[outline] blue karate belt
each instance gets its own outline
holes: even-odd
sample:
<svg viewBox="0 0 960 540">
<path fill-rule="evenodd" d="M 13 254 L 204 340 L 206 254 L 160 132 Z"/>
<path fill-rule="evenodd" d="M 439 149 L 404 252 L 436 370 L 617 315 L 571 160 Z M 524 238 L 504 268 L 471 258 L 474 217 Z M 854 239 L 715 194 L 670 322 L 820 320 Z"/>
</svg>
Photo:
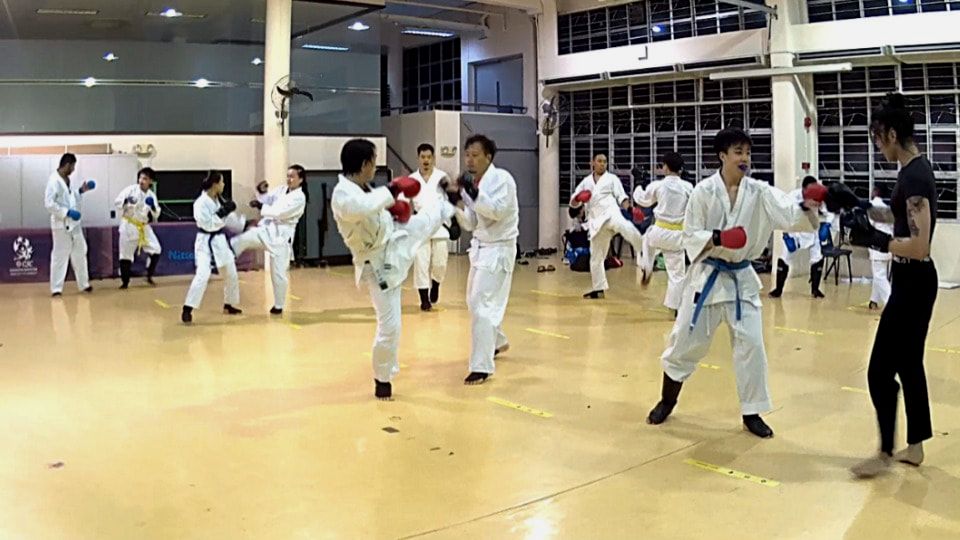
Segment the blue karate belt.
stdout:
<svg viewBox="0 0 960 540">
<path fill-rule="evenodd" d="M 714 268 L 708 277 L 701 291 L 697 300 L 695 310 L 690 325 L 690 332 L 695 326 L 706 300 L 721 273 L 726 273 L 730 275 L 734 282 L 736 293 L 736 317 L 737 321 L 741 321 L 741 300 L 738 280 L 735 273 L 750 266 L 751 262 L 747 260 L 737 262 L 733 262 L 711 257 L 701 262 Z"/>
</svg>

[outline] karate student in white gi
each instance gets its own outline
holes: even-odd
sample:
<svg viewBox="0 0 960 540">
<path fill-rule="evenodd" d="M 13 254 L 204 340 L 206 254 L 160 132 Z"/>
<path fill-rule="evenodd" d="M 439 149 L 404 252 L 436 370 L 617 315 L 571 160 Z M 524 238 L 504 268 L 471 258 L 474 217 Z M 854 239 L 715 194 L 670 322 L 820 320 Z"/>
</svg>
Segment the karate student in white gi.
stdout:
<svg viewBox="0 0 960 540">
<path fill-rule="evenodd" d="M 306 171 L 301 165 L 290 165 L 287 171 L 287 181 L 284 185 L 264 193 L 258 193 L 257 199 L 251 202 L 251 206 L 260 210 L 261 218 L 257 226 L 251 227 L 241 234 L 231 239 L 230 244 L 236 258 L 249 249 L 263 250 L 270 253 L 270 271 L 275 303 L 269 312 L 273 315 L 281 315 L 285 304 L 289 281 L 288 272 L 293 253 L 292 245 L 297 225 L 305 210 L 307 200 L 304 188 L 306 180 Z"/>
<path fill-rule="evenodd" d="M 782 295 L 784 285 L 788 277 L 790 268 L 801 251 L 809 250 L 811 293 L 814 299 L 826 297 L 820 289 L 824 263 L 821 247 L 820 233 L 819 228 L 813 232 L 784 232 L 782 239 L 785 248 L 781 258 L 777 260 L 778 266 L 776 276 L 776 288 L 769 292 L 769 297 L 778 298 Z M 813 176 L 807 176 L 803 179 L 801 188 L 793 190 L 789 194 L 798 204 L 803 202 L 803 190 L 818 182 Z M 820 217 L 821 222 L 829 223 L 832 219 L 832 214 L 827 214 L 821 208 Z"/>
<path fill-rule="evenodd" d="M 467 284 L 467 303 L 471 316 L 472 341 L 468 375 L 463 382 L 468 385 L 481 384 L 495 372 L 494 356 L 504 352 L 510 347 L 502 328 L 516 262 L 519 215 L 516 182 L 509 172 L 492 164 L 497 151 L 496 142 L 483 135 L 477 134 L 468 138 L 464 146 L 465 173 L 460 176 L 455 184 L 451 184 L 452 199 L 457 205 L 457 219 L 464 230 L 473 231 L 469 253 L 471 267 Z"/>
<path fill-rule="evenodd" d="M 239 303 L 239 282 L 234 254 L 225 236 L 226 230 L 242 230 L 246 221 L 243 216 L 235 213 L 236 205 L 233 201 L 222 201 L 221 196 L 225 186 L 222 176 L 218 171 L 212 170 L 202 182 L 202 192 L 193 204 L 193 215 L 198 228 L 194 248 L 196 272 L 188 291 L 182 311 L 181 321 L 188 324 L 192 322 L 192 312 L 201 304 L 214 264 L 224 276 L 224 296 L 223 313 L 230 315 L 237 315 L 243 312 L 235 306 Z"/>
<path fill-rule="evenodd" d="M 138 183 L 123 189 L 116 198 L 114 204 L 121 218 L 119 225 L 119 256 L 121 284 L 120 289 L 127 289 L 131 278 L 131 268 L 135 257 L 141 250 L 147 254 L 147 283 L 154 285 L 153 277 L 160 259 L 161 245 L 150 224 L 159 218 L 160 210 L 157 197 L 152 188 L 156 175 L 152 168 L 146 167 L 137 172 Z"/>
<path fill-rule="evenodd" d="M 733 345 L 733 360 L 744 427 L 755 435 L 765 438 L 773 436 L 773 430 L 758 416 L 772 408 L 767 386 L 767 362 L 763 338 L 760 295 L 761 282 L 750 264 L 765 248 L 773 229 L 813 231 L 818 223 L 817 210 L 826 193 L 826 188 L 818 183 L 807 187 L 804 203 L 798 203 L 788 195 L 765 182 L 746 176 L 750 162 L 751 138 L 740 129 L 724 129 L 715 137 L 714 146 L 722 164 L 720 171 L 696 185 L 691 195 L 684 220 L 683 245 L 692 262 L 685 285 L 678 317 L 670 336 L 668 345 L 661 358 L 664 371 L 661 400 L 648 415 L 648 424 L 659 424 L 666 420 L 676 404 L 682 384 L 694 371 L 708 351 L 716 329 L 722 321 L 727 324 Z"/>
<path fill-rule="evenodd" d="M 353 257 L 356 285 L 366 282 L 377 318 L 377 327 L 372 353 L 376 399 L 392 400 L 392 381 L 399 372 L 398 351 L 401 326 L 401 283 L 405 280 L 419 247 L 431 238 L 444 219 L 452 217 L 454 208 L 445 200 L 438 198 L 431 204 L 426 204 L 416 216 L 412 216 L 412 206 L 406 201 L 397 199 L 402 194 L 410 200 L 421 191 L 421 183 L 409 177 L 395 178 L 388 186 L 373 188 L 370 184 L 376 173 L 376 148 L 372 142 L 361 139 L 347 141 L 341 151 L 342 173 L 332 195 L 331 206 L 338 229 Z"/>
<path fill-rule="evenodd" d="M 684 219 L 688 201 L 693 190 L 692 184 L 680 178 L 684 163 L 682 156 L 675 152 L 667 152 L 662 159 L 663 179 L 652 182 L 645 188 L 639 185 L 634 191 L 633 198 L 635 203 L 644 207 L 657 206 L 654 210 L 655 222 L 647 230 L 643 237 L 643 247 L 641 259 L 642 285 L 647 286 L 653 274 L 653 266 L 657 253 L 663 252 L 668 280 L 667 288 L 663 305 L 674 311 L 675 316 L 679 308 L 686 271 L 686 264 L 682 241 Z"/>
<path fill-rule="evenodd" d="M 891 293 L 891 286 L 887 271 L 893 256 L 888 252 L 883 252 L 873 249 L 867 250 L 871 261 L 872 273 L 872 284 L 871 297 L 868 305 L 869 309 L 876 309 L 887 304 Z M 870 202 L 876 208 L 890 208 L 883 200 L 887 195 L 883 187 L 877 184 L 873 191 L 873 197 Z M 889 235 L 893 235 L 893 224 L 871 219 L 870 223 L 878 230 Z"/>
<path fill-rule="evenodd" d="M 630 208 L 630 201 L 619 178 L 607 171 L 607 156 L 598 152 L 591 161 L 592 173 L 583 179 L 576 188 L 570 200 L 570 207 L 575 208 L 585 205 L 590 243 L 590 265 L 592 284 L 592 290 L 582 296 L 591 299 L 604 298 L 605 292 L 609 287 L 604 266 L 611 240 L 618 233 L 633 246 L 635 253 L 639 255 L 642 251 L 642 236 L 634 224 L 623 216 L 620 210 Z"/>
<path fill-rule="evenodd" d="M 417 253 L 414 263 L 414 286 L 418 291 L 421 303 L 421 310 L 429 312 L 439 299 L 439 288 L 445 277 L 448 260 L 450 233 L 446 226 L 440 226 L 429 241 L 423 243 Z M 446 197 L 439 185 L 445 179 L 449 180 L 448 175 L 442 170 L 435 168 L 435 154 L 433 145 L 425 143 L 417 146 L 419 169 L 409 176 L 421 184 L 421 191 L 412 201 L 414 213 L 419 213 L 424 205 L 434 204 L 433 199 Z"/>
<path fill-rule="evenodd" d="M 50 271 L 50 289 L 53 297 L 61 297 L 69 263 L 73 268 L 79 291 L 90 293 L 93 289 L 89 282 L 87 255 L 87 245 L 81 225 L 81 202 L 83 194 L 96 188 L 96 183 L 92 180 L 85 181 L 75 190 L 70 187 L 70 176 L 75 171 L 77 159 L 73 153 L 66 153 L 61 157 L 58 169 L 51 174 L 45 187 L 44 204 L 50 215 L 51 230 L 53 242 Z"/>
</svg>

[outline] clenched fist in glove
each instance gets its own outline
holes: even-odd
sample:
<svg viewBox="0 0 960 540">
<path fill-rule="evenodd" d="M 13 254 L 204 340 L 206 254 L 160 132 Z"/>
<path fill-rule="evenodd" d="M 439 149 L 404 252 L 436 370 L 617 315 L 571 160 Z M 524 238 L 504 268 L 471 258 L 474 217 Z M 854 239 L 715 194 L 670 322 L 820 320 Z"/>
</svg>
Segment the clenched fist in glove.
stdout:
<svg viewBox="0 0 960 540">
<path fill-rule="evenodd" d="M 467 172 L 461 174 L 457 181 L 458 186 L 469 195 L 471 199 L 476 200 L 478 193 L 478 188 L 473 175 Z"/>
<path fill-rule="evenodd" d="M 592 197 L 592 192 L 588 190 L 584 190 L 577 194 L 573 199 L 574 202 L 582 204 L 586 203 L 590 201 Z"/>
<path fill-rule="evenodd" d="M 850 243 L 857 246 L 866 247 L 881 252 L 885 253 L 889 251 L 889 245 L 892 239 L 891 235 L 877 230 L 870 222 L 865 210 L 857 208 L 843 215 L 842 219 L 845 227 L 849 228 L 850 234 Z"/>
<path fill-rule="evenodd" d="M 237 206 L 235 202 L 231 201 L 223 201 L 221 208 L 217 210 L 216 215 L 221 218 L 224 218 L 234 211 L 236 210 Z"/>
<path fill-rule="evenodd" d="M 254 200 L 250 201 L 249 206 L 252 208 L 258 209 L 262 209 L 262 203 L 258 200 Z"/>
<path fill-rule="evenodd" d="M 401 200 L 397 200 L 388 210 L 395 220 L 400 223 L 407 223 L 412 215 L 412 207 L 407 201 Z"/>
<path fill-rule="evenodd" d="M 713 230 L 713 245 L 729 249 L 739 249 L 745 246 L 747 242 L 747 237 L 745 229 L 741 226 L 737 226 L 726 230 Z"/>
<path fill-rule="evenodd" d="M 395 199 L 401 193 L 409 199 L 416 197 L 419 193 L 422 185 L 415 179 L 408 176 L 394 178 L 389 184 L 388 187 Z"/>
<path fill-rule="evenodd" d="M 866 210 L 872 206 L 868 200 L 859 198 L 848 186 L 839 182 L 835 182 L 829 186 L 825 200 L 828 210 L 835 213 L 842 209 L 845 210 L 851 210 L 855 208 Z"/>
</svg>

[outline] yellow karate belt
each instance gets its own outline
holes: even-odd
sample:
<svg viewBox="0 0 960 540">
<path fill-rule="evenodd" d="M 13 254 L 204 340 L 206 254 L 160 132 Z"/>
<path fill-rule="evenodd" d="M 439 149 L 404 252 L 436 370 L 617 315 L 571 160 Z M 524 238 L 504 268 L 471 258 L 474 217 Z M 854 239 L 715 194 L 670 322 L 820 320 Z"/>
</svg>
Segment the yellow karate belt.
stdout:
<svg viewBox="0 0 960 540">
<path fill-rule="evenodd" d="M 658 220 L 654 223 L 659 227 L 667 230 L 678 231 L 683 231 L 683 222 L 677 223 L 673 223 L 663 222 Z"/>
<path fill-rule="evenodd" d="M 124 220 L 136 227 L 138 234 L 138 240 L 137 245 L 136 254 L 139 254 L 142 250 L 142 248 L 148 245 L 146 232 L 145 228 L 146 224 L 145 222 L 141 222 L 132 218 L 128 217 L 124 217 Z"/>
</svg>

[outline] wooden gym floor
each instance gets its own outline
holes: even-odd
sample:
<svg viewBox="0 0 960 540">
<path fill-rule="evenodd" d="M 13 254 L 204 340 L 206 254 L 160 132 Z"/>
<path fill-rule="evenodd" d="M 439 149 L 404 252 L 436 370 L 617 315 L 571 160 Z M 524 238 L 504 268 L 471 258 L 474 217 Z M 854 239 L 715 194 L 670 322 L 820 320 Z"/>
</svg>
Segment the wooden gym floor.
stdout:
<svg viewBox="0 0 960 540">
<path fill-rule="evenodd" d="M 438 312 L 420 314 L 414 290 L 405 292 L 400 374 L 392 404 L 373 400 L 369 350 L 375 324 L 365 291 L 354 289 L 348 268 L 294 270 L 291 301 L 282 320 L 268 317 L 269 277 L 263 273 L 242 273 L 242 318 L 220 315 L 221 285 L 214 280 L 191 328 L 179 324 L 179 309 L 190 277 L 167 278 L 155 289 L 139 283 L 122 293 L 112 281 L 96 282 L 93 296 L 75 294 L 71 282 L 63 299 L 50 300 L 45 284 L 4 286 L 0 295 L 0 539 L 264 538 L 635 539 L 737 538 L 891 539 L 960 537 L 960 291 L 940 291 L 929 339 L 926 363 L 937 436 L 927 444 L 927 463 L 918 469 L 899 466 L 877 481 L 854 482 L 846 468 L 876 450 L 876 431 L 865 380 L 865 366 L 879 314 L 864 309 L 870 285 L 824 284 L 827 300 L 811 300 L 803 279 L 791 280 L 781 301 L 763 300 L 774 410 L 766 416 L 777 437 L 761 441 L 741 431 L 726 330 L 722 330 L 703 366 L 686 386 L 673 418 L 661 427 L 648 426 L 642 421 L 659 396 L 659 355 L 672 320 L 660 306 L 666 276 L 658 271 L 650 288 L 640 290 L 633 265 L 610 272 L 612 289 L 604 301 L 580 300 L 590 281 L 552 259 L 517 268 L 505 328 L 513 345 L 487 385 L 464 387 L 470 323 L 463 299 L 467 258 L 453 257 Z M 556 265 L 556 273 L 536 274 L 537 263 Z"/>
</svg>

